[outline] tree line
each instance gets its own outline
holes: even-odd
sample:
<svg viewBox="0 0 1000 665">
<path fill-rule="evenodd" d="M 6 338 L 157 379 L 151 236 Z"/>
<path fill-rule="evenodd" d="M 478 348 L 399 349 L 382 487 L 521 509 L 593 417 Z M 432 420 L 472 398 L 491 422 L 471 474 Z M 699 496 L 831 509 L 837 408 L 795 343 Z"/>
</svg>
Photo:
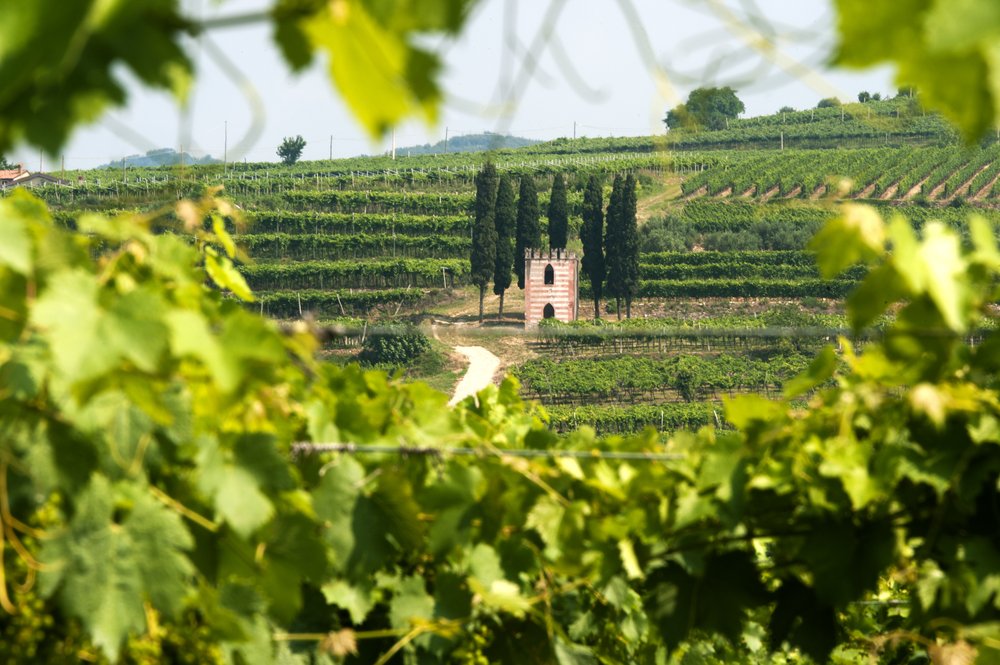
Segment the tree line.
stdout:
<svg viewBox="0 0 1000 665">
<path fill-rule="evenodd" d="M 475 217 L 472 231 L 471 262 L 471 280 L 479 289 L 479 320 L 483 320 L 486 289 L 492 281 L 494 294 L 499 296 L 498 316 L 502 318 L 504 297 L 516 274 L 518 288 L 525 288 L 525 250 L 542 247 L 538 195 L 535 179 L 529 175 L 519 176 L 518 194 L 515 200 L 515 175 L 509 174 L 499 175 L 494 164 L 488 160 L 476 176 Z M 621 319 L 621 306 L 624 301 L 626 316 L 631 317 L 631 304 L 639 289 L 639 242 L 636 217 L 637 185 L 634 175 L 621 176 L 615 175 L 607 210 L 603 204 L 604 188 L 602 179 L 595 174 L 590 177 L 585 188 L 580 237 L 583 247 L 582 269 L 590 283 L 594 304 L 595 318 L 600 318 L 600 302 L 603 295 L 615 298 L 617 316 Z M 558 173 L 554 176 L 547 213 L 549 249 L 566 249 L 570 231 L 567 199 L 567 186 L 564 174 Z"/>
</svg>

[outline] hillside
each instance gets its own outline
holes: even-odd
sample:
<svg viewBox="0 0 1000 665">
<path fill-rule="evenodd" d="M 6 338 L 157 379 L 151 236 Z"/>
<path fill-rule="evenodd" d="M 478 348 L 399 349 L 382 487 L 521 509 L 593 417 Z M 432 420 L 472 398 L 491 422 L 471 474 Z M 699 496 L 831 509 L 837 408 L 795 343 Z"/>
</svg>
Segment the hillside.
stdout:
<svg viewBox="0 0 1000 665">
<path fill-rule="evenodd" d="M 873 147 L 878 146 L 941 146 L 959 144 L 959 136 L 956 130 L 937 114 L 928 114 L 911 97 L 898 97 L 894 99 L 845 104 L 841 106 L 802 110 L 731 120 L 726 128 L 714 131 L 706 130 L 674 129 L 667 133 L 666 144 L 673 149 L 745 149 Z"/>
<path fill-rule="evenodd" d="M 536 144 L 540 141 L 525 138 L 488 132 L 477 134 L 469 134 L 456 136 L 433 144 L 427 144 L 397 148 L 397 155 L 417 156 L 436 154 L 481 152 L 490 151 L 516 149 Z"/>
<path fill-rule="evenodd" d="M 141 167 L 155 167 L 183 165 L 204 165 L 221 163 L 221 160 L 216 159 L 209 155 L 199 158 L 194 157 L 186 152 L 179 153 L 171 148 L 162 148 L 148 151 L 145 155 L 133 155 L 101 165 L 96 169 L 121 168 L 125 164 L 128 168 Z"/>
</svg>

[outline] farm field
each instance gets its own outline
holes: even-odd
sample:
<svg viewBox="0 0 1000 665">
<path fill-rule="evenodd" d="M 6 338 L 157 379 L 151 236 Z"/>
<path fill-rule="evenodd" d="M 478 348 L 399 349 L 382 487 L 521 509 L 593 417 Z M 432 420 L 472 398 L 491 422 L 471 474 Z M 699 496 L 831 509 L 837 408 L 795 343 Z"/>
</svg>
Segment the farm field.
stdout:
<svg viewBox="0 0 1000 665">
<path fill-rule="evenodd" d="M 963 231 L 971 211 L 1000 223 L 1000 143 L 964 148 L 937 117 L 900 115 L 900 101 L 735 120 L 725 130 L 689 135 L 681 131 L 659 138 L 557 140 L 492 155 L 499 172 L 535 178 L 543 231 L 553 175 L 567 175 L 571 250 L 581 253 L 579 230 L 584 183 L 592 173 L 604 177 L 607 196 L 612 174 L 626 171 L 639 175 L 639 207 L 647 210 L 640 228 L 639 287 L 632 320 L 620 324 L 606 302 L 601 325 L 551 326 L 527 335 L 521 329 L 521 303 L 516 285 L 508 292 L 504 320 L 495 320 L 496 297 L 487 299 L 489 337 L 478 335 L 469 263 L 476 173 L 485 157 L 474 154 L 375 157 L 281 165 L 242 164 L 79 173 L 76 186 L 40 190 L 66 225 L 84 210 L 147 211 L 178 196 L 194 196 L 208 184 L 218 183 L 241 209 L 246 225 L 230 229 L 249 259 L 238 267 L 257 299 L 249 306 L 276 320 L 310 319 L 347 325 L 351 332 L 334 337 L 327 351 L 340 362 L 356 357 L 363 341 L 387 325 L 408 324 L 433 342 L 431 362 L 406 358 L 381 367 L 399 367 L 447 392 L 460 375 L 462 363 L 450 348 L 481 342 L 501 357 L 503 371 L 520 380 L 523 396 L 547 406 L 553 428 L 564 432 L 587 424 L 604 433 L 629 433 L 649 426 L 664 432 L 723 424 L 721 399 L 739 394 L 780 394 L 783 384 L 805 369 L 812 354 L 847 330 L 841 303 L 865 273 L 857 267 L 830 281 L 821 278 L 807 244 L 816 231 L 836 214 L 836 202 L 853 200 L 874 205 L 886 218 L 900 212 L 918 228 L 932 218 Z M 581 279 L 580 318 L 593 313 L 590 284 Z"/>
</svg>

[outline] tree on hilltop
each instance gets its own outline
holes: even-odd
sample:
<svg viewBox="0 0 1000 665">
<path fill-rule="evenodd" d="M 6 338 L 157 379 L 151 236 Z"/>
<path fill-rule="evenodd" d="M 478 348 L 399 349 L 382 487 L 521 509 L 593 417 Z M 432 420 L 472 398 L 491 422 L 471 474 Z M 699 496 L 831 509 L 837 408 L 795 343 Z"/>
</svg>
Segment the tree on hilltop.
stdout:
<svg viewBox="0 0 1000 665">
<path fill-rule="evenodd" d="M 825 108 L 834 108 L 839 107 L 842 105 L 839 99 L 835 97 L 829 97 L 827 98 L 821 99 L 818 103 L 816 108 L 820 109 Z"/>
<path fill-rule="evenodd" d="M 285 165 L 292 165 L 298 161 L 306 144 L 305 140 L 299 134 L 295 137 L 285 137 L 277 150 L 277 154 Z"/>
<path fill-rule="evenodd" d="M 471 282 L 479 287 L 479 321 L 483 321 L 485 290 L 494 274 L 497 249 L 497 231 L 495 227 L 495 207 L 497 195 L 498 177 L 495 165 L 488 160 L 476 176 L 475 220 L 472 231 L 471 264 Z"/>
<path fill-rule="evenodd" d="M 687 102 L 670 110 L 664 120 L 668 130 L 683 127 L 694 127 L 715 130 L 727 128 L 728 119 L 734 119 L 745 110 L 745 105 L 738 97 L 734 88 L 726 87 L 709 87 L 697 88 L 690 93 Z"/>
</svg>

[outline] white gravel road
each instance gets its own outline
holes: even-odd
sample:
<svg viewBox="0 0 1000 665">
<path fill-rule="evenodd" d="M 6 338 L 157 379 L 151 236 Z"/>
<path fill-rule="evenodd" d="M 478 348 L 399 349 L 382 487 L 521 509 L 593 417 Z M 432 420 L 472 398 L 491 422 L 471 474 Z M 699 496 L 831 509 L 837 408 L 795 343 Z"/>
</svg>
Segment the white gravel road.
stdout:
<svg viewBox="0 0 1000 665">
<path fill-rule="evenodd" d="M 469 366 L 466 373 L 456 387 L 454 394 L 449 404 L 453 405 L 470 395 L 474 395 L 491 383 L 500 363 L 500 359 L 485 348 L 477 346 L 456 346 L 455 350 L 469 359 Z"/>
</svg>

